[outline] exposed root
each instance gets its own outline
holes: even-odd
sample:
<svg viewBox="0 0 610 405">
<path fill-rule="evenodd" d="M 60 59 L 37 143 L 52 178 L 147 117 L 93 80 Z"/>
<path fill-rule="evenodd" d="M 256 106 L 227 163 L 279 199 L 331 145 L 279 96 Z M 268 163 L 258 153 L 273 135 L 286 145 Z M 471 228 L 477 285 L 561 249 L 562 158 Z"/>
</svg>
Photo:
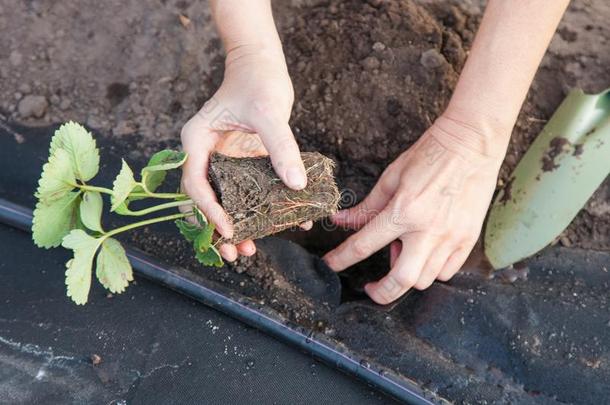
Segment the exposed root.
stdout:
<svg viewBox="0 0 610 405">
<path fill-rule="evenodd" d="M 210 171 L 210 180 L 218 195 L 222 205 L 233 220 L 235 230 L 232 244 L 248 239 L 256 239 L 300 224 L 310 220 L 314 221 L 336 212 L 340 197 L 333 175 L 334 161 L 318 153 L 301 153 L 308 179 L 308 185 L 304 190 L 294 191 L 285 186 L 276 175 L 269 159 L 265 157 L 253 158 L 233 158 L 218 154 L 213 155 Z"/>
</svg>

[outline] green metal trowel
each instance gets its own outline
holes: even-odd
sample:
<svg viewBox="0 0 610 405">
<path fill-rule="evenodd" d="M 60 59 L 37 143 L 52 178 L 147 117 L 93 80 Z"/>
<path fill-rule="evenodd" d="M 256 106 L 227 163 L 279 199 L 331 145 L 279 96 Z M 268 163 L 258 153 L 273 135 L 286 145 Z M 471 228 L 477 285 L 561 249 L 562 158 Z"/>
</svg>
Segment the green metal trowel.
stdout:
<svg viewBox="0 0 610 405">
<path fill-rule="evenodd" d="M 610 89 L 595 95 L 587 95 L 581 90 L 571 91 L 530 147 L 513 172 L 507 185 L 500 191 L 491 208 L 484 236 L 484 248 L 486 256 L 495 269 L 504 268 L 537 252 L 554 241 L 569 224 L 610 172 Z"/>
</svg>

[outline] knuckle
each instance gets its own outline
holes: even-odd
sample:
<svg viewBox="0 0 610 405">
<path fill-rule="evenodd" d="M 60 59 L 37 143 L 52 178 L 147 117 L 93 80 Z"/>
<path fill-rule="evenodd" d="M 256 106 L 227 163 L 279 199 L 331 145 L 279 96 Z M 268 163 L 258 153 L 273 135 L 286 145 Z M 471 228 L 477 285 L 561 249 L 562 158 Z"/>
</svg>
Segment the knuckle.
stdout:
<svg viewBox="0 0 610 405">
<path fill-rule="evenodd" d="M 299 158 L 298 151 L 298 147 L 292 135 L 287 135 L 281 137 L 278 139 L 273 140 L 274 146 L 274 150 L 276 151 L 287 160 Z"/>
<path fill-rule="evenodd" d="M 390 196 L 393 194 L 394 190 L 390 181 L 387 177 L 381 177 L 379 181 L 379 189 L 381 193 L 385 196 Z"/>
<path fill-rule="evenodd" d="M 402 189 L 398 192 L 397 192 L 394 198 L 392 203 L 392 207 L 395 211 L 400 212 L 407 214 L 416 211 L 418 204 L 416 198 L 404 190 L 404 188 L 400 188 Z"/>
<path fill-rule="evenodd" d="M 188 195 L 191 190 L 193 182 L 191 175 L 186 171 L 184 171 L 181 180 L 181 187 Z"/>
<path fill-rule="evenodd" d="M 419 280 L 414 284 L 413 288 L 418 289 L 416 290 L 422 291 L 428 288 L 432 285 L 433 281 L 434 280 L 430 280 L 426 279 L 427 280 Z"/>
<path fill-rule="evenodd" d="M 182 141 L 192 132 L 193 128 L 193 123 L 191 118 L 190 120 L 185 123 L 181 130 L 180 136 Z"/>
<path fill-rule="evenodd" d="M 369 242 L 363 239 L 355 239 L 351 244 L 351 249 L 354 256 L 358 259 L 363 259 L 368 257 L 371 253 L 371 246 Z"/>
<path fill-rule="evenodd" d="M 464 235 L 458 240 L 457 250 L 460 251 L 467 251 L 471 250 L 478 240 L 479 236 L 479 233 L 468 233 Z"/>
<path fill-rule="evenodd" d="M 257 115 L 269 118 L 275 118 L 278 114 L 277 103 L 275 99 L 271 96 L 267 94 L 262 94 L 255 99 L 251 104 L 252 112 Z"/>
<path fill-rule="evenodd" d="M 412 272 L 404 271 L 398 271 L 393 277 L 396 282 L 403 290 L 412 288 L 417 282 L 417 275 Z"/>
<path fill-rule="evenodd" d="M 389 209 L 390 223 L 393 227 L 397 227 L 403 230 L 405 230 L 411 226 L 412 222 L 412 203 L 410 199 L 404 196 L 397 196 L 391 204 L 390 203 Z"/>
</svg>

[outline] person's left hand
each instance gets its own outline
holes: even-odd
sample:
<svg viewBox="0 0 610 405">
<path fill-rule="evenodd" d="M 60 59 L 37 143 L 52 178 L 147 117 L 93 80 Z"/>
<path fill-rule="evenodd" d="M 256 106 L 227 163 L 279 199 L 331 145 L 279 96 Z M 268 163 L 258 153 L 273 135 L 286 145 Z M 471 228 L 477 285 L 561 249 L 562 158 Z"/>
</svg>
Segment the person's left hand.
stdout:
<svg viewBox="0 0 610 405">
<path fill-rule="evenodd" d="M 496 153 L 503 148 L 489 147 L 486 140 L 493 139 L 493 134 L 483 134 L 457 120 L 441 117 L 421 137 L 416 143 L 388 166 L 369 195 L 358 206 L 336 213 L 332 219 L 338 225 L 359 230 L 336 248 L 325 255 L 324 259 L 333 271 L 342 271 L 390 244 L 390 272 L 380 280 L 366 284 L 365 291 L 378 304 L 387 304 L 395 300 L 412 288 L 420 290 L 426 289 L 436 280 L 447 281 L 459 270 L 477 241 L 494 190 L 503 153 Z"/>
</svg>

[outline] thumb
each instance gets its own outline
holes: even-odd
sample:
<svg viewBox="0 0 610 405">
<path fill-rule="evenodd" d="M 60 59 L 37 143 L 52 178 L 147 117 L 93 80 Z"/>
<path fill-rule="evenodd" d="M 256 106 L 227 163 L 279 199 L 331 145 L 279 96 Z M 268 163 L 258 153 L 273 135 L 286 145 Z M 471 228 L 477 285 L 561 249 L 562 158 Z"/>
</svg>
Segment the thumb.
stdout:
<svg viewBox="0 0 610 405">
<path fill-rule="evenodd" d="M 283 182 L 289 187 L 293 189 L 298 190 L 305 188 L 307 184 L 307 177 L 298 146 L 291 130 L 287 123 L 279 123 L 265 120 L 254 128 L 258 133 L 265 147 L 269 153 L 274 169 Z"/>
</svg>

